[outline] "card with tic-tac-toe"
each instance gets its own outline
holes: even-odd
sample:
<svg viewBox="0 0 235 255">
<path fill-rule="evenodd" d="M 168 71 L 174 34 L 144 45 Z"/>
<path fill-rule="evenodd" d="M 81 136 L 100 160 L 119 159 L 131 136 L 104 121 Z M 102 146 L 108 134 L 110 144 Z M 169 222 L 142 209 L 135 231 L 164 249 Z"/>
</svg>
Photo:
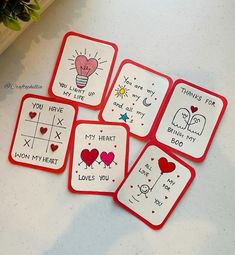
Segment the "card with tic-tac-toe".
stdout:
<svg viewBox="0 0 235 255">
<path fill-rule="evenodd" d="M 12 163 L 56 173 L 62 172 L 65 168 L 68 155 L 68 149 L 71 142 L 73 127 L 73 125 L 77 116 L 77 107 L 72 104 L 68 104 L 60 100 L 37 95 L 27 94 L 22 99 L 18 116 L 9 154 L 9 159 Z"/>
<path fill-rule="evenodd" d="M 174 84 L 174 88 L 168 104 L 155 134 L 157 141 L 178 153 L 190 159 L 198 162 L 204 160 L 209 148 L 217 128 L 225 111 L 227 104 L 227 100 L 222 96 L 199 86 L 183 80 L 177 80 Z"/>
<path fill-rule="evenodd" d="M 160 229 L 164 224 L 192 182 L 195 176 L 195 172 L 193 168 L 188 165 L 171 153 L 164 150 L 160 147 L 158 143 L 151 142 L 146 145 L 129 172 L 128 176 L 122 182 L 115 193 L 114 197 L 114 201 L 138 218 L 153 229 Z"/>
<path fill-rule="evenodd" d="M 73 147 L 73 151 L 71 157 L 68 185 L 69 190 L 74 193 L 100 194 L 105 195 L 112 195 L 120 183 L 127 174 L 128 160 L 129 136 L 129 130 L 128 125 L 116 123 L 109 123 L 97 121 L 86 121 L 80 120 L 76 122 L 75 135 L 72 147 Z"/>
<path fill-rule="evenodd" d="M 101 106 L 106 94 L 116 57 L 118 48 L 114 43 L 109 42 L 73 32 L 68 32 L 64 37 L 62 43 L 57 59 L 51 80 L 48 91 L 51 96 L 59 97 L 74 102 L 79 105 L 93 109 L 99 109 Z"/>
<path fill-rule="evenodd" d="M 126 59 L 122 62 L 119 68 L 108 95 L 107 100 L 99 115 L 99 119 L 106 121 L 113 121 L 115 122 L 126 123 L 130 128 L 131 135 L 141 140 L 146 140 L 150 136 L 154 126 L 164 107 L 167 101 L 167 96 L 172 82 L 171 78 L 166 75 L 149 68 L 131 60 Z"/>
</svg>

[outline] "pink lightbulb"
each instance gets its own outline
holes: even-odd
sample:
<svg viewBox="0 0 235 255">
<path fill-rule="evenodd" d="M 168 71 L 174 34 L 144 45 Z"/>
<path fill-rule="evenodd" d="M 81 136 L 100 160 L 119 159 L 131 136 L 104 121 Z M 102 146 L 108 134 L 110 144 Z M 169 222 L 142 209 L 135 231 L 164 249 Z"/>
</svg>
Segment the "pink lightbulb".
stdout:
<svg viewBox="0 0 235 255">
<path fill-rule="evenodd" d="M 77 72 L 76 80 L 76 84 L 78 88 L 84 88 L 87 84 L 89 76 L 93 74 L 96 70 L 98 66 L 98 61 L 94 58 L 87 59 L 87 57 L 83 55 L 80 55 L 76 57 L 75 61 L 75 65 Z"/>
</svg>

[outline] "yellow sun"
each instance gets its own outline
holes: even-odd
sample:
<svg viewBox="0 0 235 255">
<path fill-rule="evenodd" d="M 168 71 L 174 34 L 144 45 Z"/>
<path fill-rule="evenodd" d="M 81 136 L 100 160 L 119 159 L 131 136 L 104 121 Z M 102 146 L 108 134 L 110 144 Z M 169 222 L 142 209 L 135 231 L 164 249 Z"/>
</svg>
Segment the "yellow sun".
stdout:
<svg viewBox="0 0 235 255">
<path fill-rule="evenodd" d="M 115 95 L 118 99 L 118 97 L 124 98 L 122 97 L 128 97 L 127 91 L 128 93 L 129 89 L 128 90 L 124 84 L 124 86 L 118 85 L 118 88 L 115 89 Z"/>
</svg>

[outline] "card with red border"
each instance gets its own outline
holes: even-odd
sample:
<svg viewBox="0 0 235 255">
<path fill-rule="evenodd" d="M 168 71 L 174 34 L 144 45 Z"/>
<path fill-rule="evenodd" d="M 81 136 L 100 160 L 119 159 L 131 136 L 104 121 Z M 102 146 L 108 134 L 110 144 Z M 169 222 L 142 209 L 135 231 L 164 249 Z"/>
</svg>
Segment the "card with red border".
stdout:
<svg viewBox="0 0 235 255">
<path fill-rule="evenodd" d="M 158 117 L 166 101 L 166 96 L 172 83 L 171 78 L 165 75 L 131 60 L 126 59 L 121 63 L 111 88 L 106 103 L 99 116 L 99 119 L 106 121 L 112 121 L 129 124 L 131 134 L 138 139 L 145 140 L 151 135 L 152 128 Z"/>
<path fill-rule="evenodd" d="M 152 142 L 147 144 L 132 167 L 127 177 L 123 181 L 115 193 L 114 197 L 114 201 L 120 205 L 153 229 L 160 229 L 164 224 L 192 182 L 195 176 L 195 172 L 193 168 L 188 165 L 174 155 L 162 149 L 157 143 Z"/>
<path fill-rule="evenodd" d="M 11 163 L 43 170 L 55 173 L 61 173 L 65 168 L 68 155 L 68 149 L 71 142 L 71 136 L 73 128 L 73 124 L 75 121 L 77 114 L 77 107 L 72 104 L 68 104 L 60 100 L 32 94 L 27 94 L 22 99 L 19 112 L 13 137 L 9 154 L 9 159 Z"/>
<path fill-rule="evenodd" d="M 129 129 L 127 125 L 118 123 L 94 121 L 82 121 L 84 120 L 76 122 L 74 143 L 70 166 L 70 171 L 68 183 L 68 187 L 71 192 L 78 193 L 112 195 L 127 173 L 128 163 L 129 133 Z"/>
<path fill-rule="evenodd" d="M 64 37 L 62 43 L 50 83 L 48 92 L 52 96 L 58 97 L 75 102 L 79 105 L 93 109 L 100 109 L 106 94 L 118 50 L 117 46 L 113 43 L 101 40 L 77 33 L 73 32 L 67 32 Z"/>
<path fill-rule="evenodd" d="M 174 84 L 174 88 L 170 99 L 156 132 L 156 137 L 157 141 L 163 144 L 186 157 L 192 160 L 199 161 L 204 160 L 217 128 L 225 111 L 227 104 L 227 100 L 222 96 L 184 80 L 177 80 Z"/>
</svg>

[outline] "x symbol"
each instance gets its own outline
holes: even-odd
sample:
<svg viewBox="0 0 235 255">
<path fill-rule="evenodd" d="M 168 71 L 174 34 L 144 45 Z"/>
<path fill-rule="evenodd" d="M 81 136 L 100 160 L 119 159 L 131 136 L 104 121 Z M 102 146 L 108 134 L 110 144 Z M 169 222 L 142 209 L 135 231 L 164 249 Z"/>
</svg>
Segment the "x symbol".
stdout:
<svg viewBox="0 0 235 255">
<path fill-rule="evenodd" d="M 55 138 L 61 139 L 60 138 L 61 132 L 54 131 L 56 132 L 56 134 Z"/>
<path fill-rule="evenodd" d="M 63 125 L 62 123 L 63 119 L 59 119 L 58 117 L 58 120 L 57 125 L 60 125 L 58 124 Z"/>
<path fill-rule="evenodd" d="M 30 147 L 29 143 L 31 140 L 32 139 L 25 140 L 27 139 L 24 139 L 25 143 L 23 146 L 24 146 L 28 145 L 26 146 Z"/>
</svg>

